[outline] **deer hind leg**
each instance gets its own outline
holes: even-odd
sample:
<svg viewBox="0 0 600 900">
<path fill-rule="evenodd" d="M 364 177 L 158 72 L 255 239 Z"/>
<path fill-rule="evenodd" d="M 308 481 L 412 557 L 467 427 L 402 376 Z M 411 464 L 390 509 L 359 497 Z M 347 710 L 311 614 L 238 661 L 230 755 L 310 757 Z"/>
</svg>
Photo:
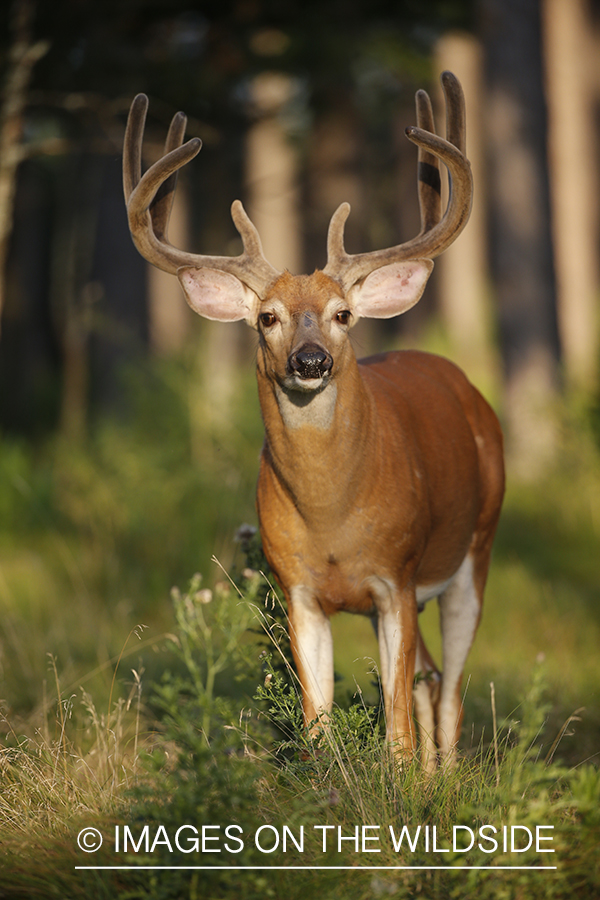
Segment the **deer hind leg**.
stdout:
<svg viewBox="0 0 600 900">
<path fill-rule="evenodd" d="M 462 723 L 463 711 L 461 692 L 461 683 L 464 666 L 479 623 L 483 591 L 475 583 L 473 555 L 469 553 L 454 577 L 439 597 L 440 621 L 442 636 L 442 666 L 443 670 L 436 728 L 436 740 L 442 758 L 450 762 L 454 760 Z"/>
<path fill-rule="evenodd" d="M 439 699 L 441 676 L 424 642 L 420 631 L 418 629 L 415 671 L 416 681 L 413 690 L 413 698 L 418 729 L 422 764 L 425 771 L 430 773 L 435 770 L 437 763 L 437 747 L 435 741 L 437 710 Z"/>
</svg>

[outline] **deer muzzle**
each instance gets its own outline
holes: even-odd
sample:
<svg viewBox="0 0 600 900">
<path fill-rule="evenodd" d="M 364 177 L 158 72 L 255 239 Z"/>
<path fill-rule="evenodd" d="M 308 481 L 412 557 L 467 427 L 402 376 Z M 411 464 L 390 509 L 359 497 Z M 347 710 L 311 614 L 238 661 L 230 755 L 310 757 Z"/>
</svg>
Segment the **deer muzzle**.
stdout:
<svg viewBox="0 0 600 900">
<path fill-rule="evenodd" d="M 330 373 L 333 365 L 333 358 L 324 346 L 317 316 L 313 310 L 305 310 L 298 318 L 297 327 L 295 332 L 293 348 L 289 354 L 286 367 L 287 375 L 303 382 L 319 382 Z"/>
<path fill-rule="evenodd" d="M 333 360 L 331 356 L 324 348 L 314 344 L 305 344 L 290 354 L 287 363 L 287 371 L 289 375 L 295 375 L 304 380 L 321 379 L 332 370 Z"/>
</svg>

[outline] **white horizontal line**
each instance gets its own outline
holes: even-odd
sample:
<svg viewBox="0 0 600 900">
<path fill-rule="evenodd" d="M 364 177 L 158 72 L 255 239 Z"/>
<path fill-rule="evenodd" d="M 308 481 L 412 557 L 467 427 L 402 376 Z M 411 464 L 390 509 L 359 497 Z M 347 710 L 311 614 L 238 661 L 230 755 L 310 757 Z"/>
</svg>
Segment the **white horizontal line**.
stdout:
<svg viewBox="0 0 600 900">
<path fill-rule="evenodd" d="M 175 866 L 119 865 L 109 866 L 76 866 L 74 870 L 191 870 L 214 871 L 226 870 L 230 871 L 257 870 L 266 871 L 270 870 L 289 871 L 341 870 L 354 871 L 369 871 L 424 870 L 485 870 L 489 871 L 512 870 L 556 870 L 558 866 L 496 866 L 492 865 L 474 866 Z"/>
</svg>

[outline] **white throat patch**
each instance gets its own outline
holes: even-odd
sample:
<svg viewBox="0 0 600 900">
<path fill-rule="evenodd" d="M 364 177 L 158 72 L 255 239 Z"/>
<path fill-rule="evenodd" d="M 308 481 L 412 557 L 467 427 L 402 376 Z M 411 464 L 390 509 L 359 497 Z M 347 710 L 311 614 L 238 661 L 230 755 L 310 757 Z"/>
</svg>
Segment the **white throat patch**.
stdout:
<svg viewBox="0 0 600 900">
<path fill-rule="evenodd" d="M 328 384 L 323 390 L 312 392 L 295 392 L 283 390 L 280 386 L 276 386 L 275 392 L 278 405 L 285 427 L 289 429 L 296 429 L 309 426 L 321 430 L 327 430 L 332 426 L 337 398 L 337 388 L 335 384 Z"/>
</svg>

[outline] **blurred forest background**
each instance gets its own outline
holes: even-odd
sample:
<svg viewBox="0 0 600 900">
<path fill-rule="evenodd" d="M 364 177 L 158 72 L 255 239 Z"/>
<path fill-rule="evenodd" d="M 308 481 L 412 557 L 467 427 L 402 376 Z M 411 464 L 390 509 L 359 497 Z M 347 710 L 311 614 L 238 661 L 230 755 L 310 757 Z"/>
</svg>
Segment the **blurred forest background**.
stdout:
<svg viewBox="0 0 600 900">
<path fill-rule="evenodd" d="M 181 175 L 170 241 L 194 252 L 237 254 L 241 248 L 228 211 L 232 200 L 242 198 L 262 237 L 267 258 L 277 267 L 305 273 L 324 264 L 327 223 L 340 201 L 352 202 L 347 242 L 350 253 L 389 246 L 417 233 L 416 151 L 403 132 L 414 121 L 414 92 L 429 89 L 444 128 L 438 73 L 449 68 L 462 80 L 467 102 L 467 150 L 474 169 L 475 201 L 471 221 L 456 245 L 439 260 L 423 301 L 402 319 L 356 327 L 357 355 L 398 346 L 420 346 L 454 358 L 491 400 L 504 422 L 509 460 L 509 491 L 482 629 L 472 659 L 478 685 L 494 679 L 509 692 L 543 654 L 561 713 L 589 704 L 587 753 L 597 752 L 600 612 L 599 295 L 600 2 L 594 0 L 269 0 L 17 0 L 0 10 L 0 56 L 3 91 L 0 120 L 0 678 L 9 708 L 25 713 L 39 705 L 49 651 L 69 680 L 112 658 L 135 623 L 151 624 L 153 639 L 169 624 L 168 590 L 199 571 L 214 579 L 213 553 L 227 566 L 244 564 L 233 538 L 237 525 L 256 522 L 252 503 L 262 431 L 253 378 L 254 335 L 246 328 L 201 321 L 188 310 L 176 280 L 145 265 L 130 241 L 122 195 L 120 156 L 127 110 L 137 91 L 151 97 L 145 145 L 148 164 L 159 156 L 171 115 L 181 108 L 188 114 L 188 135 L 202 137 L 203 150 Z"/>
</svg>

